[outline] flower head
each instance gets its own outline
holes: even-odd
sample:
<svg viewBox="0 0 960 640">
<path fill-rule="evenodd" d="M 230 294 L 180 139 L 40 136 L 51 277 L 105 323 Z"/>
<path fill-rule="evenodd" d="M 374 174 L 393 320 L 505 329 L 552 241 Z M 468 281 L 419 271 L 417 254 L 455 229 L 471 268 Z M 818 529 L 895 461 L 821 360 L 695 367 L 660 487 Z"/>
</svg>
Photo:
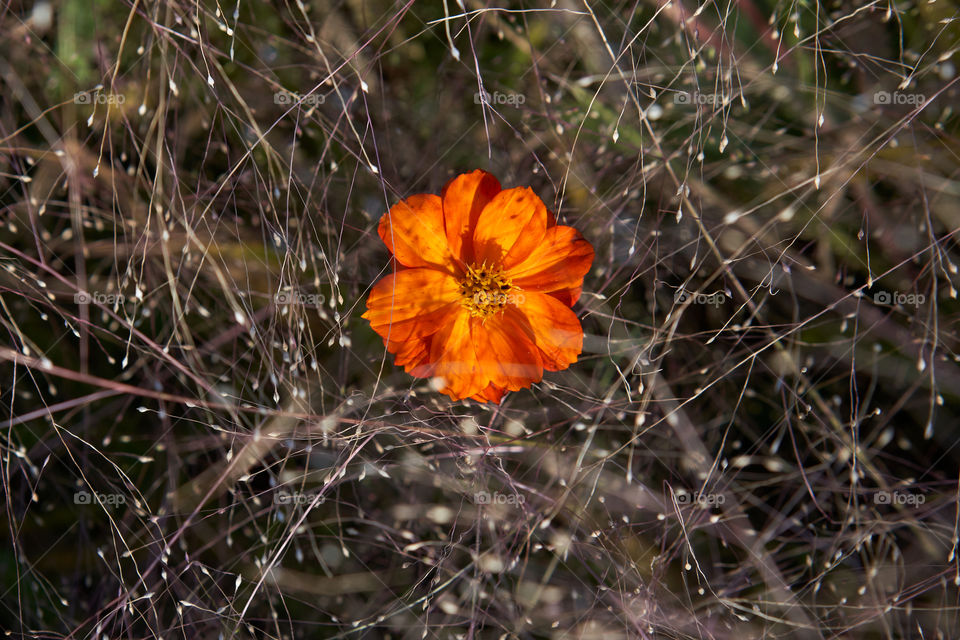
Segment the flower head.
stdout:
<svg viewBox="0 0 960 640">
<path fill-rule="evenodd" d="M 594 248 L 573 227 L 558 225 L 539 197 L 529 187 L 502 189 L 494 175 L 478 170 L 456 177 L 445 186 L 441 195 L 416 194 L 394 205 L 379 223 L 379 235 L 395 258 L 396 271 L 375 284 L 367 300 L 366 318 L 405 370 L 415 376 L 437 378 L 443 392 L 455 400 L 468 398 L 497 403 L 507 391 L 517 391 L 541 380 L 544 371 L 560 371 L 576 361 L 582 349 L 583 330 L 571 308 L 581 294 L 583 279 L 593 262 Z"/>
</svg>

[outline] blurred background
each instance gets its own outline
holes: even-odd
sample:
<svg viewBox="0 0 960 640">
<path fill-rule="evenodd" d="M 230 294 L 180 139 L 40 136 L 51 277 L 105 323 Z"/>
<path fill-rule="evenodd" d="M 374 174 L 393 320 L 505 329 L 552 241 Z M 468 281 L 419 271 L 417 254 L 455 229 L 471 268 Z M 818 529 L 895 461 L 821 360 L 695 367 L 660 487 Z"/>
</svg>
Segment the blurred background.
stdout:
<svg viewBox="0 0 960 640">
<path fill-rule="evenodd" d="M 505 2 L 43 0 L 5 2 L 0 9 L 0 453 L 0 626 L 13 638 L 837 638 L 958 637 L 960 377 L 957 286 L 960 173 L 958 57 L 960 4 L 953 0 L 862 2 L 767 1 Z M 581 361 L 495 406 L 453 401 L 402 371 L 361 316 L 371 285 L 393 269 L 375 225 L 391 204 L 479 167 L 494 173 L 505 187 L 528 186 L 593 243 L 597 255 L 576 310 L 586 333 Z"/>
</svg>

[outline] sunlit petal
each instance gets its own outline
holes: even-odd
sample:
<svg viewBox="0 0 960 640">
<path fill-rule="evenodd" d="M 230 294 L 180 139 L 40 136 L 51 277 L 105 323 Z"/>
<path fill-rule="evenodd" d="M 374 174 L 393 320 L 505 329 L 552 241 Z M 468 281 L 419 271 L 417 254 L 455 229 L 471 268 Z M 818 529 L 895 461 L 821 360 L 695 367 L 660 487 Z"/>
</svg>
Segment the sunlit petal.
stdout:
<svg viewBox="0 0 960 640">
<path fill-rule="evenodd" d="M 523 304 L 519 308 L 526 317 L 534 335 L 534 341 L 541 353 L 541 357 L 544 368 L 551 371 L 563 370 L 576 361 L 582 349 L 583 331 L 579 321 L 571 309 L 553 296 L 535 292 L 525 292 Z"/>
<path fill-rule="evenodd" d="M 546 231 L 547 219 L 547 209 L 540 199 L 530 188 L 512 188 L 500 192 L 484 208 L 479 217 L 473 234 L 474 252 L 474 262 L 480 264 L 496 264 L 506 268 L 519 263 L 532 253 L 541 242 Z"/>
<path fill-rule="evenodd" d="M 393 206 L 387 214 L 381 218 L 378 230 L 380 236 L 397 261 L 407 267 L 431 267 L 453 273 L 453 261 L 444 229 L 442 201 L 440 197 L 430 194 L 420 194 L 411 196 Z"/>
<path fill-rule="evenodd" d="M 443 189 L 442 198 L 446 237 L 452 254 L 466 263 L 472 263 L 474 258 L 473 253 L 472 232 L 483 209 L 501 190 L 501 185 L 493 175 L 481 170 L 476 170 L 470 173 L 463 174 L 451 180 Z"/>
<path fill-rule="evenodd" d="M 381 279 L 373 288 L 367 300 L 367 311 L 361 316 L 370 322 L 373 329 L 384 338 L 396 343 L 435 333 L 445 316 L 459 309 L 459 286 L 457 280 L 448 274 L 429 268 L 415 268 L 398 271 Z"/>
</svg>

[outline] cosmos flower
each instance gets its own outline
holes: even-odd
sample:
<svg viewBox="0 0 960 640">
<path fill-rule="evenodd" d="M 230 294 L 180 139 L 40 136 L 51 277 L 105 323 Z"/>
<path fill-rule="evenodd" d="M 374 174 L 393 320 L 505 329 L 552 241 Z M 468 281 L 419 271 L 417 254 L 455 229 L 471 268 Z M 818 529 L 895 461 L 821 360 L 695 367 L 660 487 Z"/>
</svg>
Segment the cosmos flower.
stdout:
<svg viewBox="0 0 960 640">
<path fill-rule="evenodd" d="M 396 271 L 375 284 L 367 300 L 366 317 L 398 364 L 414 376 L 435 378 L 441 391 L 455 400 L 468 398 L 497 404 L 506 392 L 526 388 L 542 379 L 543 372 L 564 370 L 577 360 L 582 348 L 583 330 L 571 307 L 578 299 L 595 254 L 592 245 L 573 227 L 559 225 L 540 199 L 529 187 L 502 189 L 495 176 L 480 170 L 456 177 L 445 186 L 441 195 L 415 194 L 393 206 L 379 223 L 379 235 L 395 258 Z"/>
</svg>

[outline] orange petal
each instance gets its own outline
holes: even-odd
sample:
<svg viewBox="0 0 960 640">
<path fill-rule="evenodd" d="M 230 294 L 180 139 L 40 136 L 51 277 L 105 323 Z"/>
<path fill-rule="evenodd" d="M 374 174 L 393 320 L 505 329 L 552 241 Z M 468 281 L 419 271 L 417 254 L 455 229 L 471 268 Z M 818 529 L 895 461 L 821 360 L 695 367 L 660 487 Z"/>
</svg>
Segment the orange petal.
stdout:
<svg viewBox="0 0 960 640">
<path fill-rule="evenodd" d="M 432 338 L 430 355 L 427 361 L 411 370 L 412 374 L 419 377 L 437 377 L 442 378 L 444 385 L 441 391 L 456 400 L 470 397 L 482 391 L 488 385 L 488 380 L 478 364 L 474 346 L 471 317 L 464 309 L 449 318 Z"/>
<path fill-rule="evenodd" d="M 418 194 L 401 201 L 392 207 L 388 213 L 381 218 L 378 230 L 380 237 L 399 262 L 408 267 L 423 267 L 430 266 L 453 274 L 453 262 L 444 229 L 442 199 L 434 194 Z"/>
<path fill-rule="evenodd" d="M 491 383 L 481 392 L 470 397 L 480 402 L 485 402 L 499 404 L 506 390 Z"/>
<path fill-rule="evenodd" d="M 468 264 L 473 262 L 472 232 L 483 209 L 501 190 L 501 185 L 493 175 L 480 169 L 461 175 L 449 181 L 442 191 L 442 203 L 446 236 L 451 253 Z"/>
<path fill-rule="evenodd" d="M 542 241 L 523 262 L 510 268 L 506 274 L 514 285 L 525 291 L 556 292 L 565 290 L 569 292 L 565 297 L 571 299 L 571 304 L 576 301 L 585 275 L 589 270 L 594 258 L 594 248 L 575 228 L 560 225 L 547 229 Z"/>
<path fill-rule="evenodd" d="M 383 340 L 388 351 L 395 354 L 395 358 L 394 362 L 396 366 L 403 366 L 408 373 L 428 359 L 429 355 L 431 337 L 417 338 L 399 342 Z"/>
<path fill-rule="evenodd" d="M 444 272 L 426 268 L 411 268 L 396 272 L 381 279 L 373 288 L 367 300 L 367 311 L 361 316 L 369 321 L 376 332 L 392 343 L 401 342 L 430 335 L 437 331 L 445 318 L 459 308 L 459 286 L 457 280 Z"/>
<path fill-rule="evenodd" d="M 486 377 L 495 385 L 510 391 L 526 388 L 542 379 L 543 369 L 539 350 L 535 344 L 535 334 L 525 316 L 511 305 L 502 313 L 491 316 L 483 320 L 474 317 L 474 336 L 479 363 Z"/>
<path fill-rule="evenodd" d="M 582 293 L 582 286 L 568 289 L 563 289 L 547 294 L 557 299 L 567 306 L 572 307 L 579 299 Z"/>
<path fill-rule="evenodd" d="M 508 268 L 523 261 L 542 241 L 546 230 L 547 218 L 546 207 L 540 199 L 529 187 L 518 187 L 501 191 L 484 208 L 479 217 L 473 234 L 474 256 L 474 263 L 496 264 Z"/>
<path fill-rule="evenodd" d="M 571 309 L 554 296 L 530 291 L 526 291 L 519 295 L 523 295 L 523 302 L 518 308 L 525 316 L 533 332 L 536 345 L 540 350 L 543 367 L 551 372 L 565 369 L 575 362 L 582 350 L 583 332 L 580 322 Z"/>
</svg>

